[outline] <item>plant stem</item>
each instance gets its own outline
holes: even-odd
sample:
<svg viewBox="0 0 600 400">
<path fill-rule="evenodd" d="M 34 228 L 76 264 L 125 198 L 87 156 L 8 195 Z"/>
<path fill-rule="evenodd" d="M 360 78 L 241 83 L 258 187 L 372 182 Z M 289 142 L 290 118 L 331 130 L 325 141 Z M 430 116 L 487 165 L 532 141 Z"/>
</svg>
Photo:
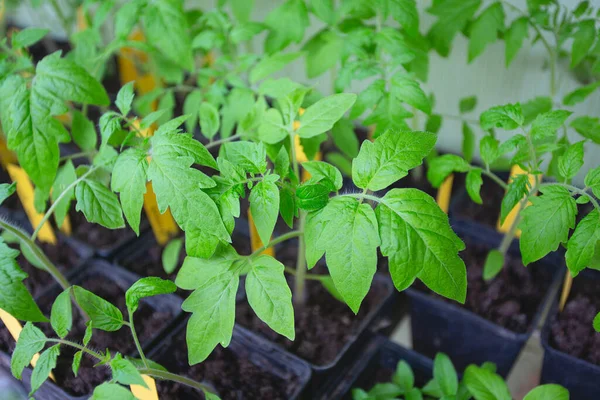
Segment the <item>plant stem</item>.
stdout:
<svg viewBox="0 0 600 400">
<path fill-rule="evenodd" d="M 90 156 L 94 155 L 98 152 L 96 150 L 93 150 L 89 151 L 79 152 L 64 156 L 59 159 L 59 162 L 63 162 L 68 160 Z"/>
<path fill-rule="evenodd" d="M 50 2 L 56 14 L 60 20 L 64 30 L 67 35 L 68 39 L 71 35 L 71 27 L 69 22 L 59 5 L 57 1 L 58 0 L 51 0 Z"/>
<path fill-rule="evenodd" d="M 148 368 L 149 367 L 137 334 L 134 325 L 133 316 L 133 312 L 130 310 L 128 310 L 129 316 L 129 325 L 132 336 L 133 339 L 138 352 L 143 363 L 146 368 Z"/>
<path fill-rule="evenodd" d="M 468 123 L 474 125 L 479 126 L 479 121 L 474 119 L 464 118 L 465 117 L 450 114 L 440 113 L 436 113 L 443 118 L 445 118 L 459 121 Z"/>
<path fill-rule="evenodd" d="M 224 143 L 233 141 L 238 139 L 241 138 L 241 135 L 237 134 L 237 135 L 230 136 L 230 137 L 211 142 L 205 146 L 207 150 L 208 149 L 209 149 L 220 145 Z"/>
<path fill-rule="evenodd" d="M 305 284 L 307 272 L 306 257 L 306 247 L 304 237 L 299 238 L 298 253 L 296 263 L 295 286 L 294 292 L 295 296 L 294 299 L 295 303 L 301 305 L 305 303 Z M 301 209 L 299 217 L 299 231 L 304 232 L 306 221 L 306 211 L 302 210 Z"/>
<path fill-rule="evenodd" d="M 487 169 L 482 169 L 482 173 L 493 180 L 495 182 L 505 190 L 508 188 L 508 184 L 495 174 L 489 170 L 489 166 Z"/>
<path fill-rule="evenodd" d="M 543 183 L 539 186 L 541 187 L 554 186 L 560 186 L 565 188 L 572 192 L 583 196 L 587 196 L 596 209 L 600 211 L 600 205 L 596 199 L 584 190 L 572 185 L 564 183 L 560 183 L 556 182 L 554 183 Z"/>
<path fill-rule="evenodd" d="M 79 178 L 72 182 L 56 199 L 48 210 L 44 215 L 42 219 L 34 231 L 31 237 L 31 241 L 35 241 L 36 237 L 43 226 L 48 220 L 51 216 L 58 205 L 64 196 L 80 182 L 88 176 L 98 168 L 94 165 L 84 174 Z"/>
<path fill-rule="evenodd" d="M 0 228 L 4 229 L 18 238 L 21 244 L 27 246 L 29 250 L 33 253 L 44 266 L 48 273 L 50 273 L 56 281 L 60 284 L 63 289 L 67 289 L 71 285 L 64 276 L 53 264 L 33 240 L 29 238 L 27 234 L 4 220 L 0 219 Z"/>
<path fill-rule="evenodd" d="M 371 195 L 363 193 L 349 193 L 347 194 L 343 194 L 339 196 L 342 197 L 352 197 L 357 199 L 361 199 L 370 200 L 378 203 L 382 203 L 382 199 L 376 196 Z"/>
<path fill-rule="evenodd" d="M 279 243 L 283 242 L 292 238 L 299 237 L 303 236 L 303 232 L 299 230 L 296 230 L 289 232 L 278 237 L 270 241 L 270 242 L 258 249 L 248 256 L 249 258 L 253 258 L 261 254 L 265 250 L 270 247 L 272 247 Z"/>
<path fill-rule="evenodd" d="M 214 393 L 214 390 L 205 385 L 183 376 L 164 371 L 151 368 L 142 368 L 137 370 L 142 374 L 150 376 L 159 379 L 168 380 L 186 385 L 187 386 L 203 391 Z"/>
<path fill-rule="evenodd" d="M 311 274 L 306 273 L 308 274 L 305 274 L 305 279 L 310 280 L 315 280 L 320 281 L 328 277 L 329 277 L 329 275 Z M 285 272 L 295 276 L 297 275 L 296 269 L 295 269 L 291 267 L 285 266 Z"/>
<path fill-rule="evenodd" d="M 50 342 L 57 343 L 70 346 L 79 350 L 99 360 L 103 360 L 104 358 L 103 356 L 96 352 L 86 347 L 82 346 L 77 343 L 68 340 L 62 339 L 60 339 L 50 338 L 45 341 Z"/>
</svg>

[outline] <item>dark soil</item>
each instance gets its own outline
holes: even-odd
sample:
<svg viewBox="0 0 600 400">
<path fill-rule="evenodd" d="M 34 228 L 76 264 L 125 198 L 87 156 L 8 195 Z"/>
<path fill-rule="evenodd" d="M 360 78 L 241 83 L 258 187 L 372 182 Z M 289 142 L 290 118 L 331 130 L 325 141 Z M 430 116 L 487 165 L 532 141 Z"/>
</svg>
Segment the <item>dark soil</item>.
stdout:
<svg viewBox="0 0 600 400">
<path fill-rule="evenodd" d="M 575 357 L 600 365 L 600 334 L 593 329 L 593 319 L 600 310 L 600 296 L 597 279 L 592 279 L 582 276 L 575 278 L 570 296 L 563 311 L 555 316 L 551 326 L 550 343 L 552 347 Z"/>
<path fill-rule="evenodd" d="M 193 366 L 189 366 L 187 346 L 183 333 L 176 338 L 175 344 L 171 346 L 164 352 L 163 357 L 155 360 L 172 372 L 185 375 L 196 381 L 207 383 L 217 391 L 221 399 L 226 400 L 260 399 L 264 400 L 289 399 L 289 388 L 296 384 L 290 378 L 285 379 L 268 373 L 276 368 L 267 364 L 268 360 L 263 357 L 255 357 L 262 369 L 250 361 L 251 356 L 248 352 L 241 349 L 233 349 L 233 344 L 227 349 L 218 346 L 207 360 Z M 203 399 L 203 394 L 187 386 L 169 381 L 156 381 L 160 400 Z"/>
<path fill-rule="evenodd" d="M 78 377 L 73 376 L 71 365 L 75 349 L 63 345 L 54 374 L 58 385 L 71 395 L 79 396 L 90 394 L 96 386 L 110 378 L 110 370 L 106 367 L 101 366 L 93 368 L 97 361 L 86 356 L 82 359 Z M 142 345 L 150 340 L 170 323 L 174 316 L 169 312 L 156 311 L 143 300 L 134 315 L 134 322 L 138 336 Z M 136 352 L 133 340 L 127 327 L 123 327 L 117 332 L 107 332 L 95 329 L 89 347 L 99 351 L 110 350 L 113 355 L 117 352 L 127 355 L 132 355 Z M 125 302 L 125 292 L 113 281 L 99 274 L 95 274 L 88 277 L 78 284 L 114 304 L 121 310 L 125 319 L 129 319 Z M 78 310 L 74 308 L 74 320 L 73 327 L 67 338 L 73 341 L 80 343 L 83 338 L 86 327 L 83 319 L 80 315 Z M 40 304 L 45 314 L 49 316 L 52 299 L 45 300 L 41 299 Z M 41 328 L 49 338 L 56 336 L 49 324 L 40 324 Z"/>
<path fill-rule="evenodd" d="M 483 204 L 478 204 L 472 201 L 465 190 L 460 200 L 453 209 L 460 218 L 473 220 L 478 222 L 495 228 L 500 217 L 501 205 L 505 193 L 503 188 L 489 178 L 483 175 L 483 184 L 480 193 Z"/>
<path fill-rule="evenodd" d="M 291 341 L 275 332 L 259 319 L 245 300 L 238 302 L 236 309 L 236 322 L 280 345 L 292 353 L 316 365 L 326 365 L 334 361 L 342 349 L 359 333 L 362 323 L 381 303 L 387 296 L 390 289 L 382 283 L 374 280 L 370 291 L 363 301 L 359 312 L 356 316 L 347 305 L 335 299 L 319 282 L 306 280 L 306 304 L 302 307 L 294 306 L 296 334 L 295 340 Z M 293 265 L 291 261 L 296 253 L 296 246 L 287 246 L 281 249 L 278 258 L 286 265 Z M 326 273 L 325 267 L 317 266 L 310 272 L 320 274 Z M 288 283 L 292 289 L 295 283 L 293 277 L 288 277 Z"/>
<path fill-rule="evenodd" d="M 111 248 L 123 242 L 124 239 L 129 238 L 133 239 L 134 235 L 135 235 L 131 229 L 127 227 L 119 229 L 109 229 L 96 224 L 89 223 L 86 219 L 83 213 L 74 211 L 73 207 L 69 214 L 73 231 L 72 236 L 80 241 L 100 250 L 104 249 Z"/>
<path fill-rule="evenodd" d="M 466 250 L 460 254 L 465 262 L 467 269 L 467 296 L 465 304 L 461 306 L 474 313 L 514 332 L 523 333 L 530 327 L 534 316 L 552 281 L 553 271 L 538 263 L 534 263 L 525 268 L 519 258 L 507 255 L 502 271 L 492 280 L 486 283 L 482 277 L 485 260 L 489 251 L 489 247 L 478 244 L 466 242 Z M 430 293 L 436 297 L 445 301 L 451 301 L 430 291 L 419 280 L 414 287 Z"/>
</svg>

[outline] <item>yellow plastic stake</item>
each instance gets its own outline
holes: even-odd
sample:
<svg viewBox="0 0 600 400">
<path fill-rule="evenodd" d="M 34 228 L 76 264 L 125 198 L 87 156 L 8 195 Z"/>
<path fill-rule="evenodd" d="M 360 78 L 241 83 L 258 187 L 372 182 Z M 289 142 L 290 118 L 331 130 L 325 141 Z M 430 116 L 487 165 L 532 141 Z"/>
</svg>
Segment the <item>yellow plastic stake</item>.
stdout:
<svg viewBox="0 0 600 400">
<path fill-rule="evenodd" d="M 373 136 L 375 132 L 376 128 L 375 124 L 368 127 L 368 133 L 367 137 L 370 142 L 374 141 Z"/>
<path fill-rule="evenodd" d="M 15 341 L 17 341 L 21 332 L 23 328 L 19 321 L 10 314 L 4 310 L 0 308 L 0 319 L 4 324 Z M 34 368 L 39 358 L 39 353 L 37 353 L 32 357 L 31 364 Z M 52 372 L 48 375 L 53 381 L 55 376 L 53 376 Z"/>
<path fill-rule="evenodd" d="M 147 375 L 142 375 L 143 378 L 148 388 L 146 388 L 140 385 L 130 385 L 131 391 L 136 398 L 142 400 L 159 400 L 155 380 Z"/>
<path fill-rule="evenodd" d="M 518 214 L 519 210 L 519 203 L 509 212 L 503 224 L 500 223 L 500 218 L 498 219 L 497 226 L 497 230 L 502 233 L 507 233 L 510 229 L 514 222 Z M 511 168 L 509 181 L 513 178 L 518 175 L 528 174 L 529 183 L 532 187 L 535 184 L 536 176 L 528 173 L 517 165 L 515 165 Z M 515 232 L 515 237 L 520 238 L 521 231 L 518 228 Z M 532 203 L 528 202 L 527 206 Z"/>
<path fill-rule="evenodd" d="M 10 164 L 15 164 L 17 163 L 17 159 L 15 154 L 10 150 L 9 150 L 5 141 L 1 136 L 0 138 L 0 163 L 4 169 L 7 169 L 7 165 Z"/>
<path fill-rule="evenodd" d="M 294 142 L 296 157 L 297 161 L 301 164 L 305 162 L 309 161 L 307 157 L 301 144 L 300 137 L 296 135 Z M 302 171 L 301 181 L 305 182 L 310 179 L 311 176 L 309 172 L 305 170 Z M 293 121 L 293 126 L 294 132 L 300 128 L 300 121 Z M 322 160 L 322 152 L 317 152 L 314 159 L 318 161 Z M 302 116 L 306 110 L 304 108 L 299 108 L 299 115 Z"/>
<path fill-rule="evenodd" d="M 447 214 L 449 209 L 453 183 L 454 178 L 454 174 L 450 174 L 443 182 L 439 188 L 437 193 L 436 200 L 441 209 Z"/>
<path fill-rule="evenodd" d="M 7 170 L 13 182 L 17 182 L 17 186 L 16 188 L 18 197 L 19 197 L 32 226 L 35 229 L 43 219 L 43 215 L 37 212 L 34 205 L 34 188 L 29 178 L 23 169 L 13 164 L 7 164 Z M 56 237 L 49 223 L 45 222 L 39 232 L 37 238 L 42 242 L 56 244 Z"/>
<path fill-rule="evenodd" d="M 567 270 L 563 284 L 560 301 L 559 304 L 559 311 L 562 312 L 565 306 L 569 296 L 571 289 L 573 280 L 573 276 L 569 270 Z"/>
<path fill-rule="evenodd" d="M 88 27 L 88 23 L 83 6 L 82 5 L 77 8 L 76 18 L 77 24 L 77 30 L 79 31 L 83 31 L 87 29 Z"/>
</svg>

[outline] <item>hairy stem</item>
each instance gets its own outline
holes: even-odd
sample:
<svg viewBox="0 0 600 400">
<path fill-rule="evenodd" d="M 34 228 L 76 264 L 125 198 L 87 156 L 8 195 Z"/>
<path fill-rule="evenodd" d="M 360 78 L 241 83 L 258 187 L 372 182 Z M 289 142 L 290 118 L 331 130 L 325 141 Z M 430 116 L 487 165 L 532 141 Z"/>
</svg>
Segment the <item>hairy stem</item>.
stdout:
<svg viewBox="0 0 600 400">
<path fill-rule="evenodd" d="M 183 384 L 190 387 L 203 391 L 214 393 L 214 390 L 207 386 L 186 377 L 175 374 L 165 371 L 155 369 L 151 368 L 141 368 L 137 370 L 142 374 L 150 376 L 154 378 L 162 379 L 171 381 Z"/>
<path fill-rule="evenodd" d="M 294 302 L 301 305 L 305 303 L 305 285 L 307 270 L 305 248 L 306 246 L 304 237 L 300 237 L 299 242 L 296 266 L 295 282 L 294 295 L 295 293 Z M 306 221 L 306 211 L 301 210 L 299 218 L 299 231 L 304 232 Z"/>
<path fill-rule="evenodd" d="M 68 186 L 61 193 L 52 204 L 48 211 L 44 215 L 42 219 L 38 225 L 35 229 L 31 237 L 32 242 L 33 240 L 34 242 L 38 234 L 41 229 L 51 216 L 58 205 L 64 196 L 80 182 L 86 178 L 98 168 L 94 165 L 84 174 L 79 178 L 74 181 Z"/>
<path fill-rule="evenodd" d="M 132 336 L 133 339 L 137 350 L 142 361 L 145 367 L 147 368 L 149 367 L 147 361 L 135 329 L 134 325 L 133 316 L 133 312 L 129 310 L 128 309 L 129 317 L 129 325 Z"/>
<path fill-rule="evenodd" d="M 69 155 L 63 156 L 59 159 L 60 164 L 61 163 L 68 160 L 90 156 L 97 154 L 97 150 L 93 150 L 89 151 L 86 151 L 74 153 Z"/>
<path fill-rule="evenodd" d="M 68 340 L 62 339 L 60 339 L 50 338 L 45 340 L 48 342 L 57 343 L 73 347 L 89 355 L 94 358 L 98 359 L 100 361 L 104 359 L 104 357 L 100 354 L 92 350 L 77 343 Z"/>
<path fill-rule="evenodd" d="M 505 182 L 499 177 L 495 174 L 489 170 L 489 167 L 485 169 L 482 169 L 482 173 L 493 180 L 495 182 L 505 190 L 509 187 L 508 186 L 506 182 Z"/>
<path fill-rule="evenodd" d="M 598 201 L 585 190 L 584 190 L 572 185 L 564 183 L 552 183 L 548 182 L 550 183 L 543 183 L 539 186 L 541 187 L 554 186 L 560 186 L 565 188 L 569 190 L 570 192 L 578 194 L 584 196 L 586 196 L 598 211 L 600 211 L 600 205 Z"/>
<path fill-rule="evenodd" d="M 329 277 L 329 275 L 311 274 L 306 273 L 308 274 L 305 274 L 305 279 L 310 280 L 315 280 L 320 281 L 324 279 Z M 297 275 L 296 269 L 291 267 L 285 266 L 285 272 L 295 276 Z"/>
<path fill-rule="evenodd" d="M 270 241 L 270 242 L 258 249 L 247 257 L 252 258 L 259 256 L 262 252 L 268 248 L 275 246 L 277 244 L 296 237 L 301 237 L 303 234 L 303 232 L 299 230 L 295 230 L 282 235 Z"/>
<path fill-rule="evenodd" d="M 230 136 L 230 137 L 211 142 L 205 146 L 207 150 L 208 149 L 209 149 L 220 145 L 224 143 L 230 142 L 238 139 L 241 138 L 241 135 L 237 134 L 237 135 Z"/>
</svg>

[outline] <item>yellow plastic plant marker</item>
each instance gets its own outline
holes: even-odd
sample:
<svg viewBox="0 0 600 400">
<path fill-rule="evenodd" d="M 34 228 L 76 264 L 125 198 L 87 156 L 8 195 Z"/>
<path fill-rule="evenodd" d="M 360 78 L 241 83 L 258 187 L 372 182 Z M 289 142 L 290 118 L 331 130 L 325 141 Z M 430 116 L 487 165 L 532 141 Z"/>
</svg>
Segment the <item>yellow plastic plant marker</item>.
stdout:
<svg viewBox="0 0 600 400">
<path fill-rule="evenodd" d="M 514 222 L 518 214 L 519 210 L 519 204 L 517 204 L 509 213 L 505 219 L 504 224 L 500 224 L 500 218 L 498 219 L 497 226 L 497 230 L 502 233 L 507 233 L 510 229 Z M 509 182 L 514 176 L 526 174 L 528 172 L 524 170 L 517 165 L 515 165 L 511 168 Z M 530 185 L 534 185 L 537 178 L 533 175 L 529 174 L 528 177 Z M 520 238 L 521 231 L 518 228 L 515 232 L 515 237 Z M 528 202 L 527 206 L 532 203 Z"/>
<path fill-rule="evenodd" d="M 17 183 L 16 192 L 24 208 L 30 222 L 33 228 L 37 227 L 43 218 L 43 215 L 37 212 L 34 205 L 34 191 L 32 183 L 24 170 L 18 166 L 13 164 L 7 164 L 7 170 L 12 181 Z M 56 244 L 56 237 L 49 223 L 45 222 L 39 232 L 37 238 L 42 242 Z"/>
<path fill-rule="evenodd" d="M 447 214 L 449 210 L 450 201 L 451 197 L 452 189 L 454 178 L 454 174 L 450 174 L 442 183 L 439 188 L 436 197 L 436 201 L 442 210 Z"/>
<path fill-rule="evenodd" d="M 121 84 L 123 85 L 134 80 L 137 91 L 143 95 L 155 89 L 158 85 L 158 80 L 152 74 L 146 73 L 146 74 L 139 72 L 135 63 L 144 64 L 148 62 L 148 55 L 139 50 L 128 48 L 122 48 L 118 57 L 118 62 Z M 143 41 L 146 39 L 140 30 L 136 30 L 129 36 L 129 40 L 136 41 Z M 157 105 L 157 100 L 153 104 L 153 108 L 155 109 Z"/>
<path fill-rule="evenodd" d="M 17 341 L 21 332 L 23 328 L 19 321 L 7 312 L 0 308 L 0 318 L 8 330 L 15 341 Z M 32 357 L 31 364 L 34 368 L 40 356 L 38 352 Z M 55 376 L 53 376 L 52 372 L 48 375 L 53 381 Z"/>
<path fill-rule="evenodd" d="M 301 164 L 309 160 L 305 153 L 299 136 L 294 136 L 295 139 L 293 144 L 295 148 L 295 152 L 297 161 Z M 304 182 L 308 180 L 311 176 L 309 172 L 305 170 L 302 171 L 301 181 Z M 294 132 L 300 128 L 300 121 L 293 121 L 293 126 Z M 318 151 L 315 155 L 314 160 L 318 161 L 322 160 L 322 153 Z M 299 115 L 302 116 L 306 110 L 304 108 L 299 108 Z"/>
<path fill-rule="evenodd" d="M 133 394 L 137 399 L 142 400 L 159 400 L 155 380 L 147 375 L 142 375 L 143 378 L 148 388 L 146 388 L 140 385 L 130 385 L 130 389 Z"/>
</svg>

